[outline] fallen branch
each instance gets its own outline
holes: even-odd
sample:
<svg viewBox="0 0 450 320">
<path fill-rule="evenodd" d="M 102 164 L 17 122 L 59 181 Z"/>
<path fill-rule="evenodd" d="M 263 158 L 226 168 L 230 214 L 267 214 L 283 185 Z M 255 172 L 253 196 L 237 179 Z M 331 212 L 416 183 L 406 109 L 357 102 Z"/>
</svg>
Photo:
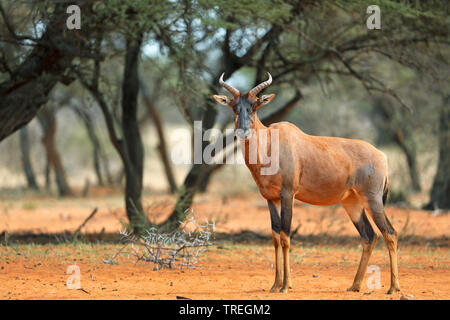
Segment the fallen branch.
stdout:
<svg viewBox="0 0 450 320">
<path fill-rule="evenodd" d="M 77 229 L 74 233 L 73 236 L 73 238 L 76 238 L 81 230 L 86 224 L 89 220 L 93 218 L 93 217 L 97 212 L 98 208 L 95 208 L 92 212 L 84 221 Z"/>
</svg>

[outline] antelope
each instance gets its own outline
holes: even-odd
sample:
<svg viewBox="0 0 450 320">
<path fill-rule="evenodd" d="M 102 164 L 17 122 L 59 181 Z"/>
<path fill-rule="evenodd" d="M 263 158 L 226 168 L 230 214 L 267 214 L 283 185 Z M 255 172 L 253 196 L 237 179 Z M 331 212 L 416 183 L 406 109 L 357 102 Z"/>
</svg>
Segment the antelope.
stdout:
<svg viewBox="0 0 450 320">
<path fill-rule="evenodd" d="M 256 110 L 274 100 L 275 94 L 257 96 L 260 92 L 272 83 L 272 76 L 268 73 L 268 80 L 258 85 L 247 93 L 242 93 L 223 80 L 223 73 L 218 83 L 233 95 L 231 99 L 224 95 L 214 95 L 213 98 L 219 103 L 232 109 L 235 116 L 235 128 L 240 139 L 246 165 L 250 171 L 262 195 L 267 201 L 270 214 L 273 244 L 275 251 L 275 280 L 270 292 L 288 292 L 292 287 L 291 273 L 289 262 L 290 237 L 293 203 L 294 199 L 313 205 L 332 205 L 341 204 L 355 226 L 361 238 L 362 248 L 362 255 L 352 286 L 346 290 L 359 292 L 362 280 L 367 269 L 369 259 L 378 237 L 367 217 L 368 213 L 384 237 L 389 254 L 391 279 L 389 294 L 400 290 L 397 261 L 397 241 L 398 235 L 386 215 L 384 209 L 388 191 L 387 159 L 384 153 L 362 140 L 309 135 L 289 122 L 272 123 L 268 128 L 259 121 Z M 263 130 L 267 130 L 269 137 L 276 129 L 278 133 L 279 168 L 274 175 L 262 175 L 260 169 L 266 165 L 261 163 L 249 163 L 249 137 L 254 134 L 258 140 Z M 266 139 L 267 150 L 273 150 L 271 139 Z M 258 144 L 256 154 L 260 153 Z"/>
</svg>

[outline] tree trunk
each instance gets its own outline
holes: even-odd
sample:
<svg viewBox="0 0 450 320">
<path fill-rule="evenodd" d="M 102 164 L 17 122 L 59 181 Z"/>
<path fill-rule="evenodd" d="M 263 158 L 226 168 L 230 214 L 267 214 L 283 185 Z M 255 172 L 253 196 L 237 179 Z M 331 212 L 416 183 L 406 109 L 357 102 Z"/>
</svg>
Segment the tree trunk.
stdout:
<svg viewBox="0 0 450 320">
<path fill-rule="evenodd" d="M 153 104 L 150 96 L 149 91 L 144 81 L 140 77 L 140 87 L 148 112 L 151 116 L 156 128 L 159 139 L 158 149 L 164 168 L 168 184 L 170 189 L 170 193 L 174 194 L 177 190 L 177 187 L 172 169 L 168 155 L 166 142 L 163 127 L 161 118 L 158 112 Z"/>
<path fill-rule="evenodd" d="M 160 226 L 165 229 L 170 230 L 176 227 L 179 223 L 179 222 L 184 220 L 189 209 L 191 207 L 194 195 L 197 193 L 200 183 L 209 172 L 208 168 L 212 166 L 203 163 L 201 164 L 194 164 L 185 179 L 182 187 L 179 188 L 177 200 L 174 208 L 169 218 Z M 212 99 L 206 98 L 205 102 L 206 108 L 205 113 L 204 111 L 202 122 L 203 126 L 202 130 L 207 130 L 213 127 L 214 125 L 217 112 L 213 104 Z M 202 141 L 202 152 L 209 143 L 206 141 Z"/>
<path fill-rule="evenodd" d="M 100 187 L 104 185 L 104 181 L 101 168 L 101 145 L 96 132 L 92 117 L 88 110 L 81 107 L 73 107 L 74 111 L 80 118 L 85 126 L 90 142 L 91 140 L 92 148 L 93 165 L 97 178 L 97 183 Z"/>
<path fill-rule="evenodd" d="M 400 115 L 401 119 L 399 121 L 399 115 L 395 113 L 395 109 L 383 98 L 377 98 L 375 101 L 375 111 L 382 115 L 383 121 L 380 125 L 383 131 L 388 130 L 389 134 L 405 155 L 407 162 L 412 189 L 416 192 L 421 192 L 421 185 L 419 173 L 417 166 L 417 158 L 416 145 L 411 128 L 406 119 L 405 118 L 409 116 L 405 114 Z"/>
<path fill-rule="evenodd" d="M 122 115 L 121 124 L 123 135 L 122 139 L 117 135 L 114 122 L 114 117 L 102 93 L 99 89 L 100 67 L 100 60 L 94 60 L 94 75 L 91 84 L 82 73 L 76 72 L 79 80 L 86 89 L 88 89 L 97 102 L 103 114 L 111 143 L 119 155 L 123 165 L 123 171 L 125 178 L 125 203 L 127 216 L 132 230 L 138 234 L 143 234 L 150 224 L 144 212 L 142 202 L 144 150 L 139 129 L 139 122 L 137 117 L 139 84 L 138 73 L 138 64 L 142 41 L 142 34 L 136 39 L 126 38 L 126 50 L 124 68 L 124 73 L 122 81 L 122 98 L 121 105 Z M 123 179 L 119 178 L 119 183 Z"/>
<path fill-rule="evenodd" d="M 28 128 L 25 126 L 20 129 L 20 139 L 21 157 L 23 168 L 27 182 L 28 188 L 33 189 L 31 190 L 39 191 L 39 187 L 36 181 L 35 173 L 34 172 L 30 158 L 30 149 L 28 137 Z"/>
<path fill-rule="evenodd" d="M 42 140 L 49 164 L 54 171 L 55 176 L 55 180 L 58 190 L 60 196 L 65 196 L 74 195 L 67 181 L 66 174 L 60 155 L 58 151 L 55 143 L 56 125 L 56 120 L 54 112 L 50 107 L 42 109 L 38 116 L 40 122 L 43 130 L 43 135 Z"/>
<path fill-rule="evenodd" d="M 124 162 L 125 178 L 125 200 L 127 213 L 131 226 L 135 233 L 143 233 L 150 224 L 146 216 L 142 206 L 143 170 L 144 150 L 140 133 L 137 114 L 138 104 L 139 83 L 138 72 L 138 65 L 142 39 L 142 35 L 139 35 L 139 39 L 127 39 L 125 62 L 122 90 L 122 118 L 123 140 L 124 155 L 126 159 Z"/>
<path fill-rule="evenodd" d="M 202 180 L 199 185 L 199 190 L 197 190 L 201 193 L 205 193 L 206 192 L 212 176 L 215 171 L 218 171 L 216 170 L 210 170 L 209 174 L 205 174 Z"/>
<path fill-rule="evenodd" d="M 196 194 L 199 188 L 200 183 L 208 173 L 212 166 L 205 164 L 194 164 L 185 179 L 183 185 L 179 188 L 177 200 L 174 208 L 171 214 L 167 220 L 161 225 L 164 229 L 168 230 L 172 230 L 178 226 L 180 222 L 184 221 L 188 211 L 192 204 L 194 195 Z"/>
<path fill-rule="evenodd" d="M 47 192 L 50 192 L 51 188 L 51 166 L 48 157 L 46 157 L 45 172 L 45 187 Z"/>
<path fill-rule="evenodd" d="M 403 152 L 406 158 L 412 187 L 415 192 L 421 192 L 421 186 L 420 179 L 417 166 L 417 158 L 416 145 L 409 128 L 404 126 L 401 128 L 397 128 L 397 129 L 394 135 L 394 140 Z"/>
<path fill-rule="evenodd" d="M 439 140 L 439 154 L 438 167 L 430 194 L 430 200 L 426 208 L 431 209 L 439 208 L 444 209 L 450 209 L 450 96 L 446 96 L 443 102 L 444 102 L 440 112 L 440 118 L 438 138 Z"/>
<path fill-rule="evenodd" d="M 103 151 L 103 148 L 100 153 L 101 162 L 103 165 L 103 171 L 106 176 L 107 181 L 107 185 L 111 185 L 110 186 L 114 184 L 114 180 L 112 176 L 109 164 L 109 160 L 108 158 Z"/>
</svg>

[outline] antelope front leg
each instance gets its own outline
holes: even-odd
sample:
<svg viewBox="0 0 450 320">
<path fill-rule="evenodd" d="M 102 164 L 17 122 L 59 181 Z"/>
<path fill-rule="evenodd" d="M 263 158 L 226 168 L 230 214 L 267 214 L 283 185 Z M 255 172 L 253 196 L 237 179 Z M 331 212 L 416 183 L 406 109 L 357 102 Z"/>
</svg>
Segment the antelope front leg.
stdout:
<svg viewBox="0 0 450 320">
<path fill-rule="evenodd" d="M 289 259 L 290 239 L 290 232 L 292 216 L 293 198 L 292 191 L 285 190 L 281 192 L 281 224 L 280 239 L 283 252 L 284 268 L 284 272 L 283 285 L 280 292 L 288 292 L 288 289 L 292 289 L 292 283 L 291 276 Z"/>
<path fill-rule="evenodd" d="M 283 252 L 284 267 L 283 269 L 284 273 L 283 284 L 281 289 L 280 292 L 288 292 L 288 289 L 292 289 L 292 283 L 290 269 L 289 257 L 290 241 L 289 235 L 287 235 L 282 231 L 281 230 L 280 236 L 281 244 Z"/>
<path fill-rule="evenodd" d="M 277 204 L 279 207 L 279 202 L 274 202 L 268 199 L 268 204 L 270 212 L 271 219 L 272 235 L 273 244 L 275 252 L 275 278 L 274 283 L 269 292 L 279 292 L 282 286 L 283 270 L 281 267 L 282 261 L 282 248 L 280 238 L 280 231 L 281 225 L 279 213 L 279 209 L 277 208 Z"/>
<path fill-rule="evenodd" d="M 275 278 L 274 283 L 271 289 L 270 288 L 270 292 L 279 292 L 282 286 L 283 271 L 282 266 L 282 249 L 280 239 L 280 234 L 276 233 L 277 232 L 272 231 L 272 235 L 273 243 L 275 251 Z"/>
</svg>

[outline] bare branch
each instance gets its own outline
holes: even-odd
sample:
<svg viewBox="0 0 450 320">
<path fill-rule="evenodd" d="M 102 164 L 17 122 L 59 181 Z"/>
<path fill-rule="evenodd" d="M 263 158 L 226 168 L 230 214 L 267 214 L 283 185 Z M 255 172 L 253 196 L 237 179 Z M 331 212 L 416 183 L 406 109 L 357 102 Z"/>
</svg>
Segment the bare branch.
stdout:
<svg viewBox="0 0 450 320">
<path fill-rule="evenodd" d="M 0 13 L 4 21 L 6 27 L 9 32 L 14 39 L 21 41 L 26 40 L 30 40 L 36 42 L 37 42 L 39 41 L 40 40 L 29 36 L 21 36 L 17 35 L 12 24 L 11 23 L 8 19 L 5 11 L 1 3 L 0 4 Z"/>
<path fill-rule="evenodd" d="M 93 80 L 93 83 L 89 84 L 83 74 L 77 70 L 74 71 L 81 83 L 92 95 L 98 104 L 103 114 L 108 131 L 109 137 L 114 146 L 122 158 L 125 159 L 124 149 L 122 143 L 121 139 L 119 139 L 114 126 L 114 119 L 103 95 L 98 89 L 98 77 Z M 99 74 L 96 75 L 99 76 Z"/>
</svg>

